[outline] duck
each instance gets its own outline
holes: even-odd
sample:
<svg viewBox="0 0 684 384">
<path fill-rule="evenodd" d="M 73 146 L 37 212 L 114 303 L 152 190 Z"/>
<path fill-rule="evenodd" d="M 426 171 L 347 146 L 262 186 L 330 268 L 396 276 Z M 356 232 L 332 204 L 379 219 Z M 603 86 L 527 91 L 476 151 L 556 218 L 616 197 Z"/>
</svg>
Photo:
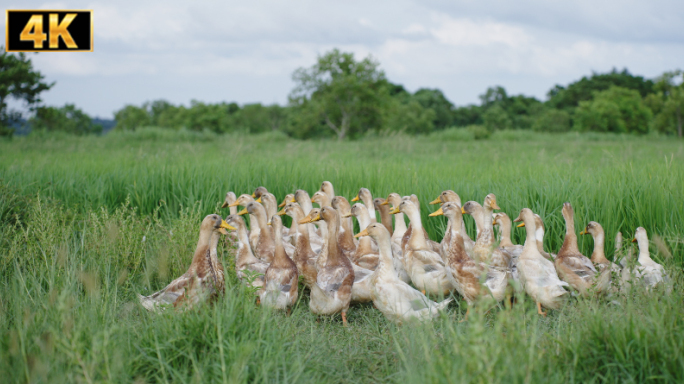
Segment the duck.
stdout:
<svg viewBox="0 0 684 384">
<path fill-rule="evenodd" d="M 331 201 L 331 205 L 339 214 L 341 223 L 340 232 L 338 240 L 340 245 L 345 253 L 352 253 L 356 251 L 357 244 L 353 234 L 353 222 L 350 215 L 351 211 L 351 207 L 347 199 L 342 196 L 334 196 Z"/>
<path fill-rule="evenodd" d="M 322 207 L 314 218 L 308 215 L 298 223 L 303 224 L 324 220 L 327 228 L 326 244 L 323 248 L 327 254 L 320 254 L 317 261 L 318 270 L 316 283 L 311 286 L 310 309 L 314 314 L 323 315 L 330 315 L 341 313 L 344 327 L 348 324 L 346 316 L 351 300 L 353 283 L 355 278 L 352 264 L 339 247 L 337 241 L 340 224 L 338 215 L 333 207 Z"/>
<path fill-rule="evenodd" d="M 311 201 L 312 203 L 316 203 L 321 207 L 327 206 L 331 206 L 331 201 L 332 201 L 327 194 L 321 191 L 316 191 L 312 197 L 311 196 Z"/>
<path fill-rule="evenodd" d="M 250 226 L 249 235 L 250 246 L 255 249 L 260 233 L 260 229 L 258 225 L 255 225 L 257 222 L 255 217 L 250 214 L 249 217 Z M 247 194 L 242 194 L 232 203 L 227 206 L 233 208 L 234 207 L 241 206 L 245 207 L 251 202 L 255 201 L 254 196 Z"/>
<path fill-rule="evenodd" d="M 379 256 L 377 250 L 377 246 L 374 250 L 372 239 L 368 236 L 360 237 L 357 248 L 350 258 L 353 263 L 370 270 L 375 270 L 379 261 Z M 371 224 L 368 211 L 365 205 L 357 203 L 352 206 L 349 215 L 356 217 L 361 231 Z"/>
<path fill-rule="evenodd" d="M 549 309 L 560 309 L 567 299 L 568 293 L 564 287 L 569 287 L 568 283 L 561 280 L 558 276 L 553 262 L 543 257 L 539 251 L 535 234 L 536 226 L 533 212 L 528 208 L 523 208 L 514 222 L 522 222 L 521 227 L 525 227 L 527 232 L 525 241 L 523 251 L 519 257 L 517 267 L 521 284 L 526 293 L 535 300 L 537 307 L 538 314 L 547 317 L 547 312 L 543 311 L 542 307 Z"/>
<path fill-rule="evenodd" d="M 642 227 L 638 227 L 635 232 L 635 236 L 632 242 L 638 244 L 639 252 L 638 261 L 639 265 L 634 270 L 634 274 L 637 278 L 641 279 L 648 289 L 653 288 L 665 282 L 669 281 L 669 278 L 665 271 L 664 267 L 656 262 L 650 257 L 649 248 L 649 241 L 646 230 Z"/>
<path fill-rule="evenodd" d="M 599 294 L 605 293 L 611 288 L 612 276 L 614 273 L 619 274 L 621 269 L 618 265 L 613 263 L 605 257 L 604 247 L 605 239 L 605 234 L 601 225 L 598 222 L 590 221 L 580 235 L 584 235 L 591 234 L 594 241 L 594 248 L 590 259 L 597 270 L 595 289 Z"/>
<path fill-rule="evenodd" d="M 407 267 L 405 261 L 402 248 L 402 241 L 407 229 L 406 223 L 404 219 L 404 214 L 400 212 L 390 216 L 394 216 L 394 230 L 391 236 L 391 242 L 392 252 L 395 270 L 400 280 L 410 284 L 410 277 L 407 271 Z M 387 198 L 381 205 L 389 208 L 388 215 L 391 210 L 390 206 L 398 206 L 401 202 L 402 197 L 397 193 L 390 193 Z"/>
<path fill-rule="evenodd" d="M 498 208 L 495 198 L 493 194 L 489 194 L 485 199 L 485 205 L 484 207 L 475 201 L 467 201 L 462 208 L 462 214 L 470 214 L 475 221 L 478 233 L 473 249 L 471 257 L 476 261 L 485 263 L 490 266 L 505 271 L 510 271 L 511 267 L 511 255 L 502 249 L 494 246 L 494 237 L 492 223 L 492 208 Z"/>
<path fill-rule="evenodd" d="M 252 224 L 251 230 L 254 231 L 255 227 L 259 226 L 259 237 L 253 247 L 254 254 L 261 260 L 270 264 L 274 256 L 275 248 L 272 231 L 268 228 L 265 208 L 259 203 L 255 201 L 251 201 L 243 210 L 237 213 L 241 216 L 248 213 L 256 219 Z"/>
<path fill-rule="evenodd" d="M 282 231 L 282 222 L 280 216 L 274 215 L 270 221 L 274 234 L 275 251 L 273 260 L 265 272 L 264 277 L 264 284 L 262 288 L 259 292 L 260 301 L 261 305 L 279 310 L 289 310 L 296 302 L 298 295 L 298 270 L 296 264 L 287 255 L 283 246 Z"/>
<path fill-rule="evenodd" d="M 505 299 L 508 282 L 508 270 L 501 271 L 484 263 L 478 263 L 467 254 L 461 233 L 464 229 L 462 225 L 462 209 L 456 202 L 446 202 L 436 212 L 428 215 L 432 217 L 444 215 L 448 218 L 450 234 L 444 257 L 447 269 L 447 274 L 451 283 L 468 304 L 468 309 L 463 321 L 467 320 L 470 309 L 477 299 L 491 295 L 497 303 Z"/>
<path fill-rule="evenodd" d="M 354 281 L 352 286 L 351 299 L 351 303 L 363 303 L 371 301 L 370 292 L 370 282 L 369 277 L 372 275 L 373 271 L 362 267 L 352 262 L 351 261 L 351 257 L 352 255 L 342 250 L 342 254 L 350 261 L 354 273 Z M 322 268 L 328 255 L 328 242 L 326 241 L 322 248 L 316 263 L 317 270 L 318 269 Z M 328 223 L 325 221 L 319 221 L 319 227 L 324 238 L 328 239 Z M 307 216 L 304 221 L 308 220 L 312 220 L 320 214 L 320 208 L 314 208 Z M 341 248 L 338 241 L 338 247 Z"/>
<path fill-rule="evenodd" d="M 356 196 L 350 201 L 354 202 L 361 201 L 366 207 L 370 216 L 372 222 L 377 222 L 376 217 L 372 194 L 370 192 L 367 188 L 360 188 L 360 189 Z"/>
<path fill-rule="evenodd" d="M 370 278 L 371 298 L 375 307 L 389 320 L 399 324 L 415 319 L 422 320 L 431 320 L 444 311 L 452 299 L 448 298 L 438 303 L 429 299 L 422 293 L 400 279 L 394 269 L 390 233 L 382 223 L 372 223 L 355 236 L 359 237 L 368 236 L 373 237 L 379 248 L 380 260 L 377 268 Z"/>
<path fill-rule="evenodd" d="M 297 231 L 293 238 L 295 242 L 295 250 L 292 259 L 297 267 L 299 274 L 304 278 L 304 283 L 307 287 L 311 287 L 316 281 L 317 274 L 316 261 L 318 255 L 312 247 L 310 243 L 309 236 L 308 224 L 299 224 L 300 221 L 306 217 L 301 207 L 296 203 L 291 202 L 285 205 L 278 213 L 279 216 L 286 215 L 292 218 L 292 226 Z M 319 246 L 318 251 L 321 251 Z"/>
<path fill-rule="evenodd" d="M 596 280 L 596 270 L 590 259 L 580 253 L 577 244 L 577 237 L 575 233 L 574 222 L 574 212 L 570 203 L 567 202 L 563 204 L 562 213 L 566 223 L 566 234 L 563 244 L 556 257 L 554 263 L 559 277 L 570 285 L 574 289 L 584 296 L 588 294 L 588 290 L 593 286 Z"/>
<path fill-rule="evenodd" d="M 324 193 L 328 196 L 328 200 L 331 201 L 336 197 L 332 183 L 329 181 L 323 181 L 320 188 L 320 191 Z"/>
<path fill-rule="evenodd" d="M 263 195 L 261 194 L 268 193 L 268 191 L 265 187 L 261 186 L 257 188 L 256 188 L 254 192 L 251 194 L 252 198 L 257 199 Z"/>
<path fill-rule="evenodd" d="M 422 231 L 430 250 L 434 252 L 439 253 L 441 248 L 440 244 L 430 239 L 427 232 L 423 227 Z M 401 246 L 402 252 L 405 252 L 405 248 L 412 234 L 412 227 L 409 219 L 409 224 L 406 231 L 403 236 Z M 402 197 L 400 201 L 411 201 L 417 210 L 419 216 L 420 214 L 420 202 L 416 195 L 412 193 L 412 195 Z M 399 205 L 393 205 L 393 207 L 397 207 Z"/>
<path fill-rule="evenodd" d="M 402 239 L 406 232 L 407 228 L 404 218 L 404 214 L 400 212 L 394 215 L 394 229 L 391 235 L 391 241 L 394 247 L 395 244 L 401 247 Z M 390 205 L 396 207 L 401 203 L 401 196 L 397 193 L 390 193 L 387 198 L 381 205 L 386 206 L 391 210 Z"/>
<path fill-rule="evenodd" d="M 170 307 L 189 309 L 204 301 L 212 302 L 225 291 L 224 269 L 217 256 L 217 247 L 220 236 L 226 229 L 235 230 L 235 228 L 229 225 L 219 215 L 210 214 L 203 219 L 200 226 L 199 238 L 191 265 L 183 275 L 174 280 L 163 289 L 148 296 L 137 294 L 141 304 L 146 310 L 158 312 Z"/>
<path fill-rule="evenodd" d="M 390 214 L 401 212 L 408 216 L 413 229 L 408 240 L 403 254 L 407 265 L 407 271 L 414 285 L 421 290 L 434 295 L 445 295 L 451 292 L 454 288 L 448 280 L 447 275 L 446 268 L 443 260 L 439 254 L 431 249 L 424 234 L 419 210 L 410 199 L 403 199 L 401 203 L 390 212 Z"/>
<path fill-rule="evenodd" d="M 543 241 L 545 233 L 544 225 L 540 215 L 534 213 L 534 218 L 536 227 L 536 231 L 535 236 L 537 242 L 537 246 L 539 251 L 541 255 L 547 259 L 552 261 L 556 259 L 556 254 L 545 252 L 543 245 Z M 517 226 L 519 227 L 523 225 L 522 224 Z"/>
<path fill-rule="evenodd" d="M 278 208 L 282 208 L 286 206 L 287 204 L 292 202 L 296 202 L 295 197 L 293 193 L 286 195 L 283 200 L 278 206 Z"/>
<path fill-rule="evenodd" d="M 236 215 L 230 215 L 226 218 L 226 222 L 231 226 L 235 228 L 235 232 L 237 235 L 237 250 L 235 256 L 235 268 L 238 279 L 245 284 L 252 287 L 257 288 L 263 287 L 264 279 L 264 275 L 269 264 L 257 258 L 253 253 L 249 243 L 248 233 L 245 222 L 241 216 Z"/>
<path fill-rule="evenodd" d="M 524 246 L 519 244 L 515 244 L 511 241 L 511 237 L 512 222 L 510 218 L 506 213 L 502 212 L 497 212 L 492 215 L 493 220 L 492 223 L 494 225 L 498 225 L 499 227 L 500 236 L 499 247 L 504 249 L 516 259 L 521 254 Z"/>
<path fill-rule="evenodd" d="M 297 230 L 297 225 L 295 221 L 290 227 L 286 237 L 283 239 L 289 239 L 290 242 L 293 243 L 293 237 L 295 234 Z M 283 208 L 289 203 L 294 202 L 294 194 L 287 194 L 284 198 L 282 202 L 278 205 L 278 208 Z"/>
<path fill-rule="evenodd" d="M 500 238 L 499 247 L 506 251 L 511 257 L 511 277 L 518 282 L 517 263 L 518 258 L 522 252 L 524 246 L 517 244 L 513 244 L 510 237 L 512 221 L 504 212 L 492 213 L 493 222 L 492 220 L 492 225 L 498 225 L 499 227 Z"/>
<path fill-rule="evenodd" d="M 300 205 L 303 210 L 305 215 L 308 215 L 313 208 L 312 202 L 310 197 L 307 191 L 301 189 L 295 190 L 294 199 L 292 202 L 296 202 Z M 309 226 L 310 236 L 310 241 L 314 244 L 322 244 L 323 240 L 319 233 L 318 233 L 316 229 L 317 227 L 313 225 Z"/>
<path fill-rule="evenodd" d="M 389 214 L 390 209 L 388 205 L 384 204 L 386 199 L 378 197 L 373 200 L 374 209 L 380 213 L 381 222 L 387 229 L 391 236 L 393 232 L 392 221 L 392 215 Z"/>
<path fill-rule="evenodd" d="M 452 190 L 445 190 L 435 199 L 429 203 L 430 205 L 441 204 L 448 202 L 454 202 L 458 204 L 456 205 L 462 206 L 461 199 L 459 195 Z M 465 222 L 462 222 L 462 229 L 461 237 L 463 238 L 467 253 L 471 256 L 474 243 L 474 241 L 469 237 L 465 228 Z M 448 234 L 452 233 L 451 232 L 448 226 L 445 231 L 445 236 L 440 244 L 444 245 L 449 243 Z"/>
<path fill-rule="evenodd" d="M 225 197 L 224 202 L 220 208 L 224 208 L 229 207 L 229 214 L 234 216 L 237 212 L 237 207 L 234 205 L 230 205 L 233 204 L 237 199 L 236 194 L 232 191 L 228 191 L 230 192 L 227 192 Z"/>
</svg>

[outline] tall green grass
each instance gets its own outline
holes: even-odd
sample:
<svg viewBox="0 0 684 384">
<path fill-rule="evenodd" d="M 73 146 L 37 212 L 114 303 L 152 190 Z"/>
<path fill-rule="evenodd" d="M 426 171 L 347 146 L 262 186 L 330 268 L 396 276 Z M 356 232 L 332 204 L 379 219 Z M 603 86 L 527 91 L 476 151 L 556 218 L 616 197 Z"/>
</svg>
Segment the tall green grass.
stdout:
<svg viewBox="0 0 684 384">
<path fill-rule="evenodd" d="M 260 137 L 227 136 L 146 129 L 134 134 L 113 134 L 101 138 L 27 137 L 0 144 L 0 374 L 6 382 L 453 382 L 681 382 L 684 375 L 684 317 L 681 269 L 684 262 L 684 209 L 684 147 L 681 141 L 605 136 L 507 134 L 487 140 L 463 141 L 440 138 L 379 137 L 353 142 L 303 142 L 270 135 Z M 654 240 L 652 257 L 666 265 L 675 282 L 672 294 L 637 291 L 600 301 L 577 300 L 546 318 L 539 318 L 532 303 L 522 295 L 513 308 L 477 309 L 467 323 L 459 323 L 465 308 L 454 302 L 446 315 L 431 324 L 396 326 L 387 322 L 371 305 L 353 306 L 349 313 L 350 328 L 342 328 L 339 318 L 317 320 L 309 311 L 305 293 L 289 317 L 261 309 L 235 279 L 230 244 L 221 244 L 218 251 L 229 276 L 226 295 L 215 305 L 184 313 L 149 314 L 136 303 L 136 293 L 151 293 L 185 271 L 190 261 L 202 216 L 216 211 L 227 190 L 246 194 L 262 184 L 279 198 L 297 188 L 315 191 L 323 180 L 332 181 L 337 193 L 352 198 L 362 185 L 383 198 L 390 192 L 418 194 L 430 237 L 440 239 L 446 222 L 426 216 L 434 208 L 427 205 L 442 189 L 455 189 L 464 200 L 482 200 L 487 193 L 495 192 L 499 204 L 513 219 L 524 206 L 541 214 L 547 226 L 546 248 L 557 252 L 565 234 L 560 205 L 569 200 L 575 209 L 578 231 L 590 220 L 601 222 L 607 232 L 607 255 L 611 259 L 614 233 L 621 229 L 627 241 L 637 226 L 644 226 Z M 592 239 L 580 237 L 580 250 L 591 254 Z M 525 229 L 515 229 L 514 239 L 521 241 Z"/>
</svg>

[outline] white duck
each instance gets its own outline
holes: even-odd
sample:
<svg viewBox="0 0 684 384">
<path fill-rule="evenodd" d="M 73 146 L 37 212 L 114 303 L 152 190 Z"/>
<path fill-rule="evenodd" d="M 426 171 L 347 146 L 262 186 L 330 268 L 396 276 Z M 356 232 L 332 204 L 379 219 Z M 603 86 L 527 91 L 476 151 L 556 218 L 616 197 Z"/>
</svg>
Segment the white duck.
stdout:
<svg viewBox="0 0 684 384">
<path fill-rule="evenodd" d="M 531 210 L 524 207 L 515 222 L 523 221 L 523 225 L 527 231 L 526 239 L 523 251 L 518 260 L 518 272 L 521 284 L 528 295 L 529 295 L 536 301 L 538 313 L 546 317 L 546 312 L 542 311 L 542 306 L 551 309 L 559 309 L 564 303 L 568 294 L 564 287 L 569 286 L 566 282 L 560 280 L 557 274 L 553 263 L 542 256 L 537 247 L 537 241 L 535 237 L 536 226 L 534 216 Z"/>
<path fill-rule="evenodd" d="M 282 223 L 281 219 L 278 215 L 274 215 L 270 222 L 274 232 L 275 252 L 274 257 L 272 262 L 265 272 L 264 279 L 264 285 L 259 293 L 260 301 L 262 305 L 280 310 L 289 310 L 296 302 L 298 295 L 298 271 L 296 265 L 288 256 L 283 248 L 282 233 Z"/>
<path fill-rule="evenodd" d="M 641 279 L 649 289 L 653 288 L 662 283 L 669 281 L 668 277 L 663 266 L 651 259 L 649 251 L 649 241 L 646 230 L 642 227 L 638 227 L 635 233 L 635 236 L 632 242 L 638 242 L 639 253 L 638 260 L 639 265 L 633 270 L 636 277 Z"/>
<path fill-rule="evenodd" d="M 414 319 L 425 320 L 433 319 L 451 303 L 451 299 L 446 299 L 439 303 L 429 300 L 425 295 L 398 278 L 393 265 L 390 235 L 385 226 L 380 223 L 372 223 L 367 228 L 355 236 L 370 236 L 377 242 L 380 254 L 380 259 L 377 269 L 370 277 L 371 289 L 371 296 L 374 304 L 389 320 L 400 323 Z"/>
</svg>

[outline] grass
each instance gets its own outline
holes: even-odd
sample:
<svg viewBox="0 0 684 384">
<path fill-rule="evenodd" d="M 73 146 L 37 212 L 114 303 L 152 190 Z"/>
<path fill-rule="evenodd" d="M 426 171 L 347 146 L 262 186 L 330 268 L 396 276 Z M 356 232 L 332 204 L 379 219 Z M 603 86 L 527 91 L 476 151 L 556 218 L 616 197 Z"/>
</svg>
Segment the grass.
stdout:
<svg viewBox="0 0 684 384">
<path fill-rule="evenodd" d="M 279 382 L 394 383 L 421 382 L 681 382 L 684 377 L 684 312 L 681 268 L 684 264 L 684 210 L 684 144 L 676 140 L 603 135 L 544 135 L 515 132 L 495 133 L 490 139 L 462 141 L 458 135 L 415 138 L 400 136 L 370 138 L 356 142 L 296 141 L 277 136 L 215 136 L 207 133 L 171 132 L 150 128 L 134 133 L 78 138 L 59 136 L 29 137 L 0 142 L 0 373 L 6 382 Z M 136 304 L 136 294 L 158 290 L 187 268 L 195 245 L 199 222 L 207 214 L 216 212 L 227 190 L 246 193 L 263 184 L 279 198 L 299 187 L 314 192 L 323 180 L 332 181 L 337 193 L 352 198 L 363 185 L 379 196 L 416 193 L 422 202 L 424 221 L 432 239 L 440 239 L 446 221 L 428 217 L 428 203 L 443 189 L 455 189 L 463 199 L 481 201 L 488 192 L 496 193 L 498 203 L 513 219 L 524 206 L 542 215 L 547 226 L 546 249 L 559 250 L 565 228 L 559 209 L 565 200 L 573 203 L 578 231 L 590 220 L 601 222 L 607 233 L 607 256 L 612 258 L 614 233 L 620 229 L 628 240 L 638 225 L 646 228 L 652 239 L 652 257 L 665 265 L 675 280 L 672 293 L 633 291 L 611 301 L 576 300 L 547 318 L 538 317 L 534 304 L 523 296 L 513 309 L 474 310 L 468 322 L 458 323 L 466 309 L 454 302 L 446 315 L 432 323 L 399 327 L 389 323 L 371 305 L 353 306 L 349 313 L 350 328 L 343 329 L 339 318 L 317 320 L 308 310 L 308 294 L 304 294 L 290 317 L 255 307 L 253 298 L 235 281 L 230 247 L 222 243 L 218 249 L 228 274 L 227 294 L 215 305 L 184 313 L 149 314 Z M 591 254 L 592 240 L 581 236 L 579 245 L 584 254 Z M 515 229 L 514 241 L 522 240 L 524 229 Z M 470 231 L 474 233 L 473 221 L 466 218 Z"/>
</svg>

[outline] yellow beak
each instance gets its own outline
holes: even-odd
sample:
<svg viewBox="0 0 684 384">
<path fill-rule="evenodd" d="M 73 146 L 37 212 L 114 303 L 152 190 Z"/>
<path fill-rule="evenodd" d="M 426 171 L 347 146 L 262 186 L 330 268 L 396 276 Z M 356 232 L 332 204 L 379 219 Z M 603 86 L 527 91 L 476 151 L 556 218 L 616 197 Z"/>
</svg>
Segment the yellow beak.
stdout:
<svg viewBox="0 0 684 384">
<path fill-rule="evenodd" d="M 428 216 L 432 217 L 444 215 L 444 213 L 441 207 L 438 210 L 428 215 Z"/>
<path fill-rule="evenodd" d="M 390 214 L 395 214 L 400 213 L 400 212 L 399 208 L 395 207 L 392 207 L 389 213 Z"/>
<path fill-rule="evenodd" d="M 227 224 L 225 220 L 222 220 L 221 224 L 219 228 L 229 229 L 232 230 L 236 230 L 236 228 L 228 224 Z"/>
<path fill-rule="evenodd" d="M 238 215 L 243 215 L 248 214 L 248 212 L 246 208 L 245 208 L 239 212 L 238 211 Z"/>
<path fill-rule="evenodd" d="M 260 196 L 256 201 L 256 202 L 261 203 L 262 203 L 262 200 Z"/>
<path fill-rule="evenodd" d="M 355 196 L 357 197 L 355 197 L 350 201 L 355 202 L 360 200 L 358 195 Z"/>
<path fill-rule="evenodd" d="M 271 221 L 267 222 L 268 227 L 269 226 L 273 225 L 272 224 Z"/>
<path fill-rule="evenodd" d="M 313 196 L 311 199 L 312 204 L 313 203 L 317 203 L 316 202 L 314 198 Z"/>
<path fill-rule="evenodd" d="M 365 229 L 353 237 L 357 238 L 365 236 L 369 236 L 368 230 L 366 229 Z"/>
<path fill-rule="evenodd" d="M 277 215 L 281 216 L 286 214 L 285 209 L 281 209 L 281 210 L 277 212 Z"/>
<path fill-rule="evenodd" d="M 294 203 L 296 202 L 296 201 L 294 197 L 293 197 L 291 201 L 289 202 Z"/>
<path fill-rule="evenodd" d="M 583 235 L 588 234 L 588 228 L 585 228 L 584 230 L 580 232 L 580 235 Z"/>
<path fill-rule="evenodd" d="M 379 205 L 388 205 L 390 204 L 388 199 L 387 199 L 382 203 Z"/>
<path fill-rule="evenodd" d="M 236 201 L 228 205 L 228 207 L 234 207 L 239 205 L 238 201 Z"/>
<path fill-rule="evenodd" d="M 441 196 L 439 196 L 428 204 L 432 205 L 436 204 L 440 204 L 442 203 L 441 198 Z"/>
<path fill-rule="evenodd" d="M 463 207 L 461 207 L 461 210 L 462 214 L 467 214 Z"/>
<path fill-rule="evenodd" d="M 255 192 L 254 194 L 253 192 L 251 196 L 254 198 L 256 198 Z"/>
<path fill-rule="evenodd" d="M 525 227 L 525 223 L 524 222 L 518 225 L 516 226 L 519 227 Z"/>
<path fill-rule="evenodd" d="M 228 207 L 228 203 L 226 202 L 224 202 L 221 207 L 222 208 L 224 208 Z"/>
<path fill-rule="evenodd" d="M 350 213 L 348 213 L 341 216 L 343 218 L 348 218 L 352 216 L 352 214 Z"/>
<path fill-rule="evenodd" d="M 491 207 L 496 210 L 500 210 L 501 208 L 497 205 L 496 201 L 494 201 L 491 203 Z"/>
<path fill-rule="evenodd" d="M 638 242 L 637 241 L 637 240 L 635 237 L 632 241 L 632 243 Z"/>
<path fill-rule="evenodd" d="M 282 203 L 277 206 L 280 208 L 284 207 L 287 203 L 288 202 L 284 201 Z"/>
<path fill-rule="evenodd" d="M 319 213 L 315 218 L 311 219 L 311 223 L 312 222 L 320 221 L 321 219 L 321 217 Z"/>
<path fill-rule="evenodd" d="M 493 220 L 492 223 L 492 225 L 498 225 L 498 222 L 495 220 Z"/>
</svg>

